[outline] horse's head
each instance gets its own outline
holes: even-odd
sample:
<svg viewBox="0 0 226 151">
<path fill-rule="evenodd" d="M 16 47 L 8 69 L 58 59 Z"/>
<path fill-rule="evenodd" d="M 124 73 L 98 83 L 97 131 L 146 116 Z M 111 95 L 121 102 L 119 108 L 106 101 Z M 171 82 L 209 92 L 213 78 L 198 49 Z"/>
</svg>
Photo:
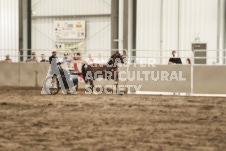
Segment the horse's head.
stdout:
<svg viewBox="0 0 226 151">
<path fill-rule="evenodd" d="M 112 55 L 108 63 L 106 64 L 110 67 L 117 67 L 118 64 L 121 63 L 123 64 L 124 63 L 124 59 L 122 55 L 117 51 L 116 53 Z"/>
<path fill-rule="evenodd" d="M 122 55 L 117 51 L 115 54 L 115 62 L 124 64 L 124 59 L 123 55 Z"/>
<path fill-rule="evenodd" d="M 108 65 L 116 67 L 119 63 L 123 63 L 122 64 L 124 63 L 124 59 L 122 55 L 117 51 L 116 53 L 112 55 L 108 63 Z"/>
</svg>

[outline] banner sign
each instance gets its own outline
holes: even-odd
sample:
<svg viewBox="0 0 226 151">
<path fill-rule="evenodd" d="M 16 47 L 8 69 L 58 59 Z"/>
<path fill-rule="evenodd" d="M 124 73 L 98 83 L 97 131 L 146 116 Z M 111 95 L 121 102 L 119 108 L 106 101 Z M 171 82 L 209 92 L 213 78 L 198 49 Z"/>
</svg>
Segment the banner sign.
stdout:
<svg viewBox="0 0 226 151">
<path fill-rule="evenodd" d="M 54 28 L 55 36 L 56 40 L 71 39 L 85 39 L 85 21 L 79 20 L 81 21 L 60 21 L 56 20 L 58 21 L 54 21 Z"/>
<path fill-rule="evenodd" d="M 60 43 L 61 42 L 55 44 L 55 50 L 70 50 L 75 53 L 85 53 L 85 42 L 74 42 Z"/>
</svg>

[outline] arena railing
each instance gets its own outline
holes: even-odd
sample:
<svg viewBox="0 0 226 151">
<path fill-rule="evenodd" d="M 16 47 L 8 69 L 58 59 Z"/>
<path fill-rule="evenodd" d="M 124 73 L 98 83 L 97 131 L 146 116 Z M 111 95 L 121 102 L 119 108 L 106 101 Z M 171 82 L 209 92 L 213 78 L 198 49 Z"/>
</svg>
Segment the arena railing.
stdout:
<svg viewBox="0 0 226 151">
<path fill-rule="evenodd" d="M 180 58 L 182 59 L 183 64 L 186 64 L 186 60 L 188 57 L 191 61 L 191 65 L 192 64 L 201 64 L 197 62 L 195 63 L 195 60 L 206 60 L 206 63 L 202 64 L 203 65 L 225 65 L 226 63 L 226 50 L 195 50 L 194 52 L 191 50 L 175 50 Z M 172 50 L 133 50 L 129 51 L 129 55 L 128 56 L 128 51 L 124 49 L 122 51 L 125 57 L 126 57 L 131 61 L 128 63 L 133 63 L 137 60 L 140 61 L 143 57 L 143 59 L 147 58 L 152 59 L 152 63 L 159 64 L 168 64 L 168 61 L 171 56 L 172 58 Z M 45 54 L 46 58 L 50 57 L 53 50 L 54 49 L 20 49 L 22 50 L 14 49 L 2 49 L 0 52 L 0 60 L 4 60 L 6 55 L 10 55 L 10 58 L 12 58 L 13 62 L 23 62 L 28 59 L 27 58 L 31 57 L 31 55 L 27 55 L 27 51 L 36 52 L 36 56 L 39 61 L 41 58 L 41 54 Z M 107 59 L 111 54 L 112 51 L 116 51 L 116 49 L 108 50 L 110 49 L 106 49 L 102 50 L 85 50 L 85 54 L 81 54 L 81 56 L 85 58 L 88 57 L 88 54 L 91 53 L 93 57 L 98 58 L 99 54 L 103 57 Z M 64 52 L 70 52 L 70 50 L 56 50 L 59 52 L 63 52 L 62 53 L 58 53 L 58 57 L 63 57 Z M 200 56 L 199 57 L 200 53 L 206 53 L 206 56 Z"/>
<path fill-rule="evenodd" d="M 42 50 L 40 49 L 23 49 L 19 51 L 18 49 L 13 49 L 15 50 L 9 49 L 14 53 L 9 53 L 5 48 L 4 53 L 2 53 L 3 51 L 4 50 L 0 51 L 0 60 L 4 60 L 5 56 L 9 54 L 11 59 L 12 59 L 13 63 L 4 62 L 0 62 L 0 67 L 2 72 L 0 74 L 1 79 L 0 80 L 0 86 L 32 86 L 30 87 L 37 86 L 42 86 L 43 82 L 46 78 L 46 74 L 49 73 L 49 63 L 38 63 L 24 62 L 32 55 L 27 55 L 27 51 L 31 51 L 29 53 L 36 52 L 36 58 L 39 62 L 41 58 L 41 54 L 45 54 L 46 58 L 44 59 L 48 60 L 48 57 L 52 55 L 53 50 L 49 49 Z M 87 50 L 85 54 L 81 54 L 82 58 L 84 59 L 88 58 L 88 54 L 91 53 L 93 57 L 99 58 L 99 53 L 104 59 L 102 63 L 107 63 L 110 57 L 114 52 L 119 51 L 126 57 L 127 57 L 127 50 L 122 50 L 114 49 L 110 50 L 106 49 L 104 50 Z M 56 50 L 59 52 L 58 55 L 59 59 L 63 58 L 65 51 L 68 52 L 73 53 L 68 50 Z M 74 67 L 72 62 L 69 64 L 72 65 L 67 67 L 71 68 Z M 23 58 L 23 61 L 21 61 L 21 58 Z"/>
<path fill-rule="evenodd" d="M 193 58 L 194 62 L 196 61 L 194 60 L 198 60 L 197 63 L 195 63 L 193 64 L 204 65 L 226 65 L 226 50 L 195 50 L 193 53 Z M 201 61 L 199 60 L 204 60 L 200 62 L 202 62 L 203 63 L 198 63 Z"/>
<path fill-rule="evenodd" d="M 172 65 L 170 68 L 167 66 L 169 58 L 171 57 L 172 50 L 163 50 L 164 54 L 160 54 L 159 50 L 134 50 L 130 51 L 129 56 L 127 50 L 123 50 L 126 55 L 125 55 L 129 60 L 132 58 L 142 59 L 143 58 L 149 58 L 158 59 L 160 67 L 159 70 L 167 70 L 171 68 L 174 69 L 179 68 L 183 70 L 183 67 L 190 70 L 189 74 L 191 77 L 191 91 L 188 93 L 195 94 L 206 93 L 208 94 L 217 93 L 221 94 L 224 93 L 223 85 L 221 89 L 213 88 L 214 84 L 210 82 L 214 81 L 220 85 L 222 85 L 225 81 L 224 76 L 218 77 L 218 75 L 223 73 L 226 67 L 225 64 L 226 57 L 223 55 L 226 54 L 226 50 L 197 50 L 193 52 L 190 50 L 186 50 L 182 51 L 182 50 L 178 53 L 180 58 L 184 59 L 189 58 L 192 60 L 192 64 L 189 66 L 182 66 L 178 65 L 174 67 Z M 12 73 L 17 75 L 16 71 L 20 72 L 25 71 L 30 74 L 31 72 L 35 76 L 35 72 L 33 73 L 33 70 L 28 72 L 26 67 L 32 67 L 43 68 L 42 65 L 25 64 L 21 62 L 21 64 L 14 64 L 10 65 L 4 64 L 0 64 L 2 69 L 6 70 L 10 68 L 17 69 Z M 85 54 L 82 54 L 82 57 L 88 57 L 88 53 L 93 53 L 93 57 L 98 57 L 99 52 L 104 57 L 109 58 L 111 54 L 111 51 L 117 51 L 115 50 L 87 50 Z M 10 56 L 19 60 L 14 62 L 19 62 L 21 56 L 25 58 L 29 55 L 22 55 L 16 50 L 10 50 L 6 53 L 0 53 L 1 59 L 4 59 L 6 54 L 11 51 Z M 37 54 L 41 54 L 46 52 L 46 57 L 51 55 L 52 50 L 49 49 L 47 50 L 34 49 L 30 52 L 36 52 L 36 56 L 41 56 Z M 194 64 L 194 59 L 207 59 L 206 64 Z M 201 57 L 195 53 L 206 52 L 206 56 Z M 205 87 L 206 83 L 212 84 L 211 88 Z M 16 79 L 11 80 L 13 85 L 18 78 L 14 78 Z M 132 51 L 136 52 L 136 56 L 132 56 Z M 21 84 L 22 77 L 18 77 L 21 78 L 17 83 Z M 207 76 L 212 73 L 219 73 L 219 74 L 215 74 L 211 76 Z M 63 51 L 58 55 L 63 56 Z M 47 63 L 45 69 L 49 66 Z M 6 78 L 11 76 L 5 75 Z M 25 52 L 27 50 L 20 50 Z M 132 64 L 135 62 L 128 62 Z M 207 75 L 201 75 L 205 73 Z M 37 76 L 43 76 L 41 75 L 36 75 Z M 128 73 L 128 68 L 126 70 Z M 30 83 L 33 81 L 31 79 Z M 42 81 L 38 81 L 41 83 Z M 208 79 L 205 81 L 203 80 Z M 136 70 L 138 69 L 134 68 Z M 6 72 L 12 72 L 11 71 Z M 128 80 L 128 74 L 127 77 Z"/>
<path fill-rule="evenodd" d="M 120 52 L 126 57 L 128 56 L 128 53 L 126 49 L 121 50 L 115 49 L 110 49 L 112 50 L 106 49 L 99 50 L 92 49 L 88 49 L 90 50 L 85 50 L 86 51 L 84 53 L 80 53 L 82 58 L 88 58 L 88 55 L 91 54 L 93 58 L 99 59 L 99 57 L 109 59 L 113 52 L 119 51 Z M 26 59 L 31 57 L 33 55 L 27 55 L 27 51 L 30 51 L 30 54 L 32 54 L 32 52 L 35 52 L 38 59 L 39 60 L 41 59 L 41 55 L 44 54 L 45 54 L 46 58 L 52 55 L 52 51 L 56 49 L 53 49 L 21 49 L 18 57 L 21 58 L 18 60 L 24 60 L 22 61 L 23 63 Z M 81 52 L 85 51 L 83 50 L 79 50 L 73 51 L 66 49 L 58 49 L 60 50 L 55 50 L 59 53 L 56 55 L 60 58 L 63 58 L 65 53 L 68 53 L 68 57 L 73 57 L 75 53 Z"/>
<path fill-rule="evenodd" d="M 190 59 L 191 60 L 191 64 L 204 65 L 225 65 L 226 63 L 226 50 L 194 50 L 196 51 L 188 50 L 133 50 L 129 51 L 130 55 L 130 57 L 129 55 L 130 60 L 138 60 L 143 58 L 145 59 L 150 58 L 148 59 L 153 59 L 153 62 L 156 64 L 168 64 L 169 58 L 173 57 L 172 56 L 172 51 L 176 51 L 178 55 L 178 57 L 182 59 L 182 63 L 185 64 L 186 64 L 186 59 Z M 196 61 L 198 60 L 205 60 L 204 62 Z M 134 61 L 131 61 L 131 63 L 134 63 Z M 200 55 L 204 55 L 205 56 L 200 56 Z"/>
</svg>

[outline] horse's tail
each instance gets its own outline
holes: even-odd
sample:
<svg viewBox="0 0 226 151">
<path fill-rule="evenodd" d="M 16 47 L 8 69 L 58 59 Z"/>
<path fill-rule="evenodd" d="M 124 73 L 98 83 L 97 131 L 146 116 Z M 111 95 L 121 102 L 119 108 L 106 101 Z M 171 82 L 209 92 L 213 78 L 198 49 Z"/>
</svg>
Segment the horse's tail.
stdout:
<svg viewBox="0 0 226 151">
<path fill-rule="evenodd" d="M 87 72 L 85 68 L 85 65 L 87 64 L 83 64 L 82 67 L 82 72 L 83 78 L 86 84 L 87 82 L 88 84 Z"/>
</svg>

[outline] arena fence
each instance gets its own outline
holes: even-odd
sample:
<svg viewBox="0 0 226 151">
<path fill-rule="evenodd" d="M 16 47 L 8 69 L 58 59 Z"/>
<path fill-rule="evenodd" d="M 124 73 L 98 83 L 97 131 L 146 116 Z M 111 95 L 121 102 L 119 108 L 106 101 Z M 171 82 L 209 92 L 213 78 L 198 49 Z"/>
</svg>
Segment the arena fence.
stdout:
<svg viewBox="0 0 226 151">
<path fill-rule="evenodd" d="M 204 65 L 226 65 L 226 50 L 194 50 L 196 51 L 188 50 L 174 50 L 177 52 L 177 56 L 181 58 L 183 64 L 187 64 L 185 60 L 189 58 L 191 60 L 191 64 L 204 64 L 202 63 L 196 62 L 196 60 L 206 60 Z M 120 51 L 124 54 L 123 55 L 127 57 L 131 60 L 130 63 L 135 63 L 139 64 L 142 63 L 142 59 L 147 59 L 148 57 L 150 62 L 154 64 L 168 64 L 168 61 L 171 56 L 172 58 L 172 50 L 132 50 L 128 51 L 124 49 L 124 50 Z M 34 52 L 36 53 L 37 60 L 41 60 L 41 54 L 45 54 L 46 58 L 50 56 L 51 56 L 52 49 L 20 49 L 22 50 L 14 49 L 4 49 L 0 50 L 0 60 L 4 60 L 6 55 L 10 55 L 10 57 L 13 61 L 14 62 L 25 62 L 28 58 L 32 57 L 31 53 Z M 90 54 L 97 60 L 98 60 L 100 56 L 108 59 L 112 52 L 117 50 L 102 49 L 104 50 L 85 50 L 85 52 L 80 54 L 83 58 L 87 58 L 89 53 Z M 56 50 L 59 52 L 57 56 L 62 57 L 65 52 L 73 54 L 73 52 L 69 50 Z M 76 52 L 80 52 L 80 50 L 76 50 Z M 30 55 L 28 55 L 28 50 L 30 53 Z M 204 54 L 204 56 L 201 55 Z"/>
<path fill-rule="evenodd" d="M 120 67 L 120 71 L 126 74 L 121 74 L 120 81 L 119 85 L 124 85 L 127 89 L 127 91 L 129 87 L 129 92 L 133 92 L 137 91 L 134 86 L 137 88 L 140 86 L 139 91 L 147 92 L 162 92 L 194 94 L 216 94 L 222 95 L 226 94 L 226 88 L 225 90 L 226 80 L 226 66 L 224 63 L 225 57 L 219 56 L 219 52 L 213 51 L 208 51 L 215 55 L 216 53 L 216 57 L 207 55 L 206 57 L 194 57 L 194 53 L 189 52 L 187 51 L 184 56 L 179 55 L 182 59 L 191 58 L 193 64 L 187 65 L 188 64 L 178 65 L 167 65 L 167 63 L 163 64 L 153 64 L 152 59 L 149 63 L 145 62 L 133 62 L 131 58 L 133 58 L 136 56 L 129 56 L 133 54 L 131 53 L 127 55 L 127 51 L 123 50 L 126 55 L 129 63 L 124 66 Z M 49 71 L 49 63 L 35 63 L 15 62 L 11 63 L 1 62 L 0 65 L 1 72 L 0 73 L 0 86 L 4 86 L 33 87 L 42 87 L 47 74 Z M 194 64 L 194 59 L 210 59 L 217 62 L 210 64 Z M 114 84 L 114 81 L 98 80 L 94 84 L 103 86 L 107 85 Z M 152 58 L 160 59 L 158 60 L 165 59 L 168 63 L 168 57 L 155 56 L 155 58 L 153 53 Z M 137 60 L 151 57 L 147 55 L 143 56 L 136 55 Z M 109 58 L 111 51 L 116 51 L 111 49 L 105 56 Z M 84 88 L 85 84 L 81 83 L 79 88 Z M 102 51 L 96 51 L 96 55 L 93 56 L 98 58 L 98 53 Z M 143 71 L 149 71 L 149 74 L 142 74 Z M 135 73 L 135 77 L 133 80 L 133 71 Z M 201 52 L 204 50 L 194 51 L 196 52 Z M 164 51 L 170 54 L 171 51 Z M 134 50 L 136 53 L 140 50 Z"/>
</svg>

